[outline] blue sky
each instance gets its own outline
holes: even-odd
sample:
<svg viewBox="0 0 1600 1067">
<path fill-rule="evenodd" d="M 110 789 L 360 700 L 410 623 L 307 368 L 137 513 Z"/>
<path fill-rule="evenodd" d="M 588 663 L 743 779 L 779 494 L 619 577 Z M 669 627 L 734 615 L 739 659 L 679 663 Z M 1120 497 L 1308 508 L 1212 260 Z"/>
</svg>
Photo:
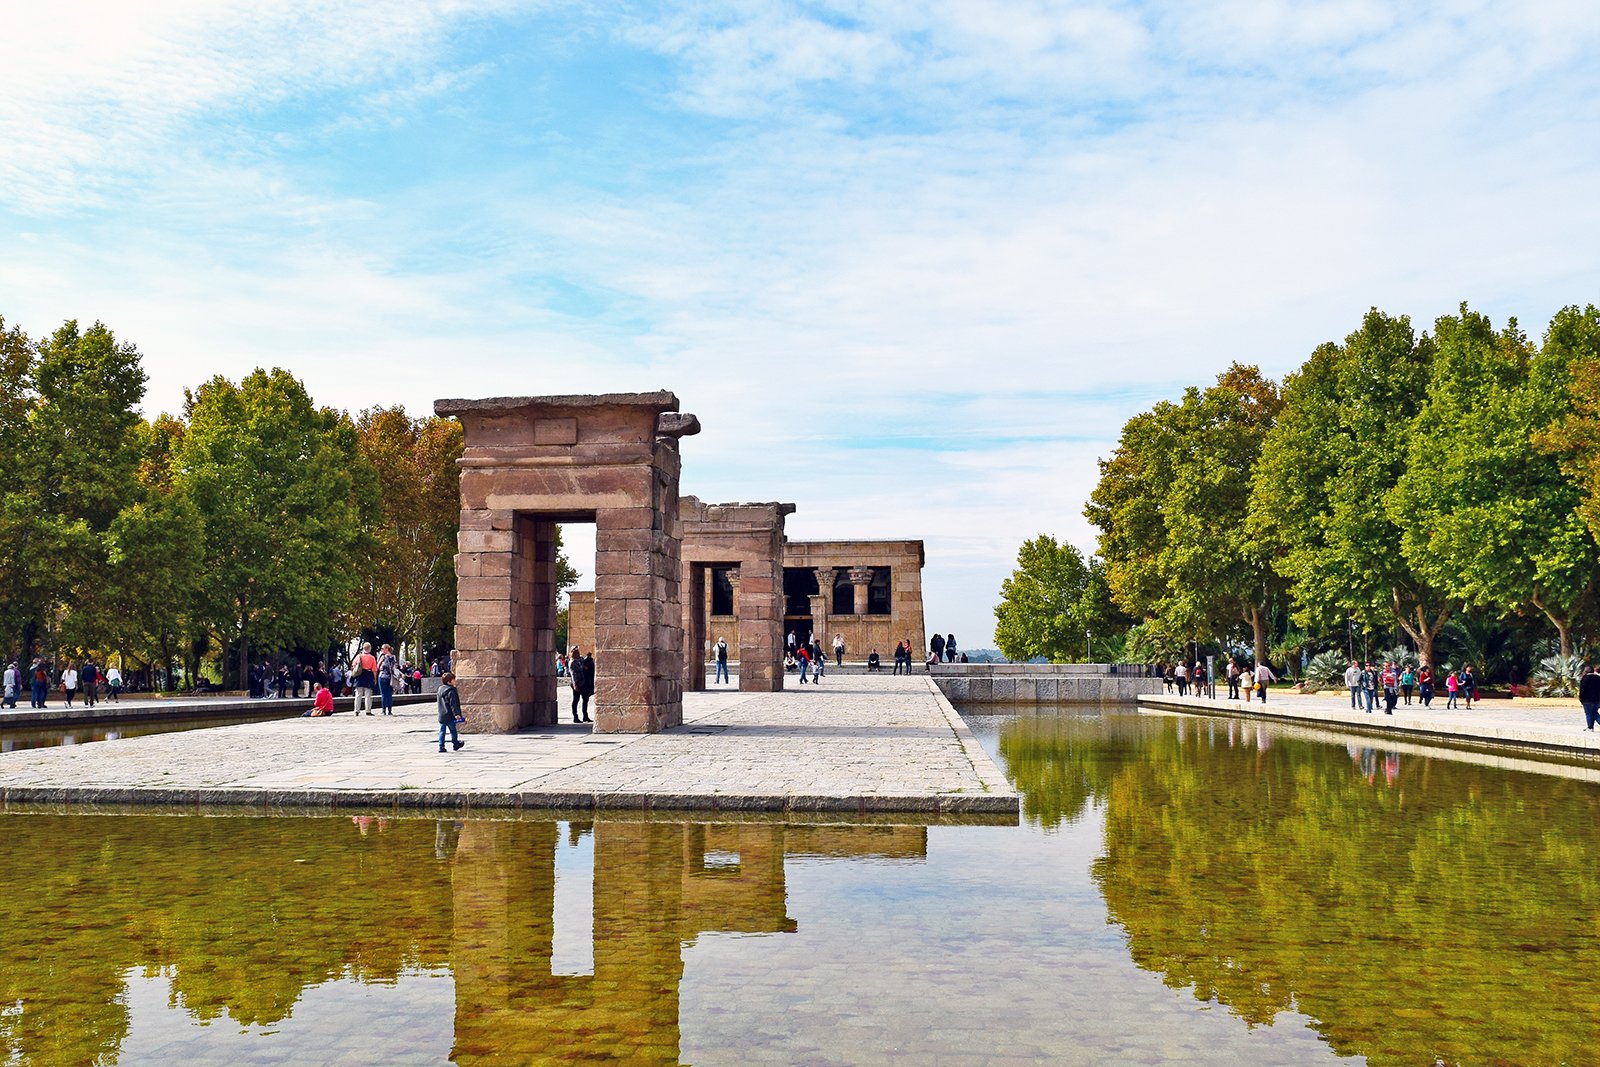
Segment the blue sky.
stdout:
<svg viewBox="0 0 1600 1067">
<path fill-rule="evenodd" d="M 146 354 L 152 410 L 176 408 L 184 388 L 209 375 L 280 364 L 304 378 L 320 401 L 351 408 L 391 402 L 426 411 L 435 396 L 672 388 L 707 428 L 685 444 L 684 489 L 708 500 L 793 499 L 792 537 L 924 537 L 929 626 L 987 645 L 997 589 L 1022 539 L 1046 531 L 1093 549 L 1081 504 L 1127 416 L 1242 359 L 1280 376 L 1375 305 L 1425 323 L 1463 301 L 1537 332 L 1560 305 L 1596 301 L 1600 266 L 1600 8 L 1591 2 L 963 2 L 523 3 L 506 0 L 63 3 L 0 7 L 0 316 L 41 334 L 67 318 L 102 319 Z"/>
</svg>

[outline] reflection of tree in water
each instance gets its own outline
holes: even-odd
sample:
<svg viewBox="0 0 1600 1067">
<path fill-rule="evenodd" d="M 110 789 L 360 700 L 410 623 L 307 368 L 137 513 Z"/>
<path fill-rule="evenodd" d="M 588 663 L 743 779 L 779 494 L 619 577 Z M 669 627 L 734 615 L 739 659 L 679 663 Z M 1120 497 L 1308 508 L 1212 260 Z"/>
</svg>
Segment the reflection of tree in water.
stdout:
<svg viewBox="0 0 1600 1067">
<path fill-rule="evenodd" d="M 1600 855 L 1593 826 L 1599 805 L 1593 787 L 1564 779 L 1512 773 L 1448 760 L 1406 757 L 1375 751 L 1370 782 L 1363 753 L 1320 744 L 1282 741 L 1265 750 L 1173 723 L 1118 769 L 1107 795 L 1105 853 L 1093 866 L 1112 920 L 1125 928 L 1133 961 L 1202 1000 L 1218 1000 L 1251 1024 L 1270 1024 L 1279 1011 L 1300 1010 L 1340 1054 L 1366 1056 L 1371 1063 L 1594 1063 L 1600 1016 L 1584 1008 L 1600 955 Z"/>
<path fill-rule="evenodd" d="M 1007 775 L 1022 794 L 1023 817 L 1049 830 L 1078 819 L 1092 800 L 1104 797 L 1118 760 L 1132 754 L 1138 745 L 1136 729 L 1116 729 L 1096 715 L 1060 714 L 1022 715 L 1001 725 L 999 750 Z"/>
<path fill-rule="evenodd" d="M 457 995 L 455 1062 L 463 1064 L 518 1064 L 622 1058 L 639 1063 L 678 1063 L 678 993 L 684 947 L 707 929 L 776 934 L 796 928 L 786 913 L 784 858 L 798 854 L 917 860 L 926 855 L 926 828 L 885 826 L 855 828 L 612 822 L 570 827 L 571 840 L 594 833 L 594 974 L 552 974 L 557 823 L 315 818 L 189 818 L 5 815 L 8 861 L 0 870 L 0 889 L 11 903 L 0 923 L 7 967 L 0 969 L 0 1062 L 21 1065 L 114 1063 L 129 1027 L 123 977 L 132 969 L 168 974 L 177 1005 L 195 1017 L 264 1025 L 286 1019 L 307 988 L 341 977 L 386 984 L 408 969 L 449 966 Z"/>
<path fill-rule="evenodd" d="M 7 863 L 0 867 L 0 892 L 13 904 L 0 915 L 0 937 L 8 964 L 0 970 L 0 1003 L 20 1004 L 20 1011 L 0 1015 L 0 1059 L 25 1063 L 113 1063 L 129 1022 L 122 994 L 123 976 L 129 969 L 166 970 L 182 1006 L 201 1020 L 227 1015 L 242 1024 L 269 1024 L 285 1018 L 305 988 L 349 973 L 365 981 L 391 981 L 405 968 L 447 962 L 450 918 L 437 904 L 449 895 L 449 867 L 416 862 L 433 849 L 432 822 L 393 823 L 363 838 L 344 819 L 190 819 L 99 816 L 6 816 Z"/>
</svg>

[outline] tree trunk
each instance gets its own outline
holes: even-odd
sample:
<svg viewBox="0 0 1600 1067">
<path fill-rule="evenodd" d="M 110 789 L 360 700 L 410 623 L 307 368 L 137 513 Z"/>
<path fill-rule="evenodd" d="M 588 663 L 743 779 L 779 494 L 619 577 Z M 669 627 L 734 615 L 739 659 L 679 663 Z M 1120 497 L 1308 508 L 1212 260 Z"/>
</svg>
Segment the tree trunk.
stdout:
<svg viewBox="0 0 1600 1067">
<path fill-rule="evenodd" d="M 1395 614 L 1398 623 L 1418 648 L 1419 661 L 1433 667 L 1437 666 L 1433 654 L 1434 640 L 1452 614 L 1452 609 L 1448 605 L 1441 608 L 1436 616 L 1430 621 L 1423 606 L 1419 604 L 1415 609 L 1415 618 L 1409 618 L 1400 613 L 1397 606 Z"/>
<path fill-rule="evenodd" d="M 1557 631 L 1560 655 L 1565 658 L 1572 656 L 1571 629 L 1571 620 L 1576 614 L 1578 608 L 1588 596 L 1587 588 L 1574 603 L 1572 613 L 1560 617 L 1548 607 L 1536 592 L 1530 599 L 1533 605 L 1541 611 Z"/>
<path fill-rule="evenodd" d="M 1267 661 L 1267 641 L 1265 612 L 1257 605 L 1250 605 L 1247 620 L 1252 626 L 1255 661 L 1255 665 L 1259 665 Z"/>
<path fill-rule="evenodd" d="M 237 687 L 248 691 L 249 683 L 249 666 L 248 662 L 249 650 L 249 641 L 247 635 L 242 633 L 239 641 L 237 662 L 238 668 Z"/>
</svg>

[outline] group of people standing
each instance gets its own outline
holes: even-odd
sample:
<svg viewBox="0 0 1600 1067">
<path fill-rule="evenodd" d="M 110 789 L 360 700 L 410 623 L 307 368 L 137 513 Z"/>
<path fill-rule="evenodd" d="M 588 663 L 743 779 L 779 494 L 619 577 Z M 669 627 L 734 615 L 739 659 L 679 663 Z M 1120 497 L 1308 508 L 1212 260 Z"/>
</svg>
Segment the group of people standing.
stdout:
<svg viewBox="0 0 1600 1067">
<path fill-rule="evenodd" d="M 1253 670 L 1229 656 L 1221 671 L 1227 685 L 1228 699 L 1250 701 L 1253 694 L 1264 705 L 1267 701 L 1268 686 L 1277 681 L 1277 677 L 1265 661 L 1259 662 Z M 1158 664 L 1157 671 L 1169 693 L 1175 689 L 1180 696 L 1189 695 L 1215 697 L 1214 681 L 1206 661 L 1197 659 L 1194 663 Z"/>
<path fill-rule="evenodd" d="M 1438 679 L 1429 664 L 1414 665 L 1385 662 L 1381 668 L 1371 661 L 1363 663 L 1353 662 L 1345 670 L 1344 683 L 1350 693 L 1352 709 L 1373 713 L 1380 694 L 1384 705 L 1384 713 L 1392 715 L 1402 697 L 1405 705 L 1412 705 L 1414 692 L 1422 707 L 1431 708 Z M 1458 670 L 1447 671 L 1442 684 L 1448 696 L 1446 709 L 1459 708 L 1463 700 L 1467 711 L 1478 696 L 1477 679 L 1472 666 L 1468 664 Z"/>
<path fill-rule="evenodd" d="M 3 696 L 0 700 L 0 706 L 15 709 L 24 685 L 30 690 L 31 708 L 42 709 L 46 707 L 53 682 L 59 688 L 66 707 L 72 707 L 81 692 L 85 706 L 92 707 L 97 704 L 102 686 L 108 699 L 117 703 L 123 686 L 123 676 L 117 667 L 100 668 L 91 655 L 75 665 L 71 660 L 56 674 L 49 659 L 36 656 L 24 672 L 16 660 L 8 663 L 3 673 Z"/>
</svg>

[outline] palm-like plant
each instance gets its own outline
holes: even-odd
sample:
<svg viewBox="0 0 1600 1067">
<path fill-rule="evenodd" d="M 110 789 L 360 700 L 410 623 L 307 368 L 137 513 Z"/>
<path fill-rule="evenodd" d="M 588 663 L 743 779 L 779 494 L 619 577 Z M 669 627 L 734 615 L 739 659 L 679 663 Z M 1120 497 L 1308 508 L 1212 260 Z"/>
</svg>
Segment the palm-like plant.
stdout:
<svg viewBox="0 0 1600 1067">
<path fill-rule="evenodd" d="M 1584 663 L 1580 657 L 1555 655 L 1541 659 L 1530 676 L 1530 684 L 1537 695 L 1548 697 L 1569 697 L 1577 694 Z"/>
</svg>

